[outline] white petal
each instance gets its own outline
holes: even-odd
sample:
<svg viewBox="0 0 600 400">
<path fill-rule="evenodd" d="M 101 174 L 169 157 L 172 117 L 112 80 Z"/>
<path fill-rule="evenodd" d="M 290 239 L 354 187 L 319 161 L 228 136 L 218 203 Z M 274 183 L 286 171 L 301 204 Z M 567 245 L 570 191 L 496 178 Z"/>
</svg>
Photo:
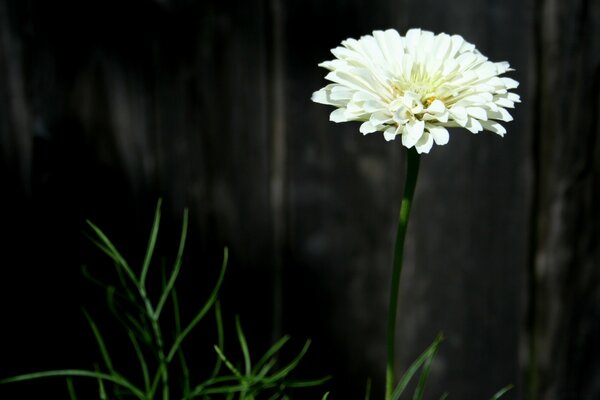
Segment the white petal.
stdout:
<svg viewBox="0 0 600 400">
<path fill-rule="evenodd" d="M 444 145 L 448 143 L 449 139 L 449 134 L 447 129 L 443 127 L 435 126 L 429 126 L 428 129 L 433 138 L 433 139 L 437 145 Z"/>
<path fill-rule="evenodd" d="M 343 86 L 341 86 L 336 84 L 331 86 L 333 86 L 334 87 L 330 90 L 330 94 L 329 96 L 331 100 L 342 100 L 346 101 L 346 102 L 352 98 L 355 91 L 354 91 Z"/>
<path fill-rule="evenodd" d="M 483 108 L 479 107 L 467 107 L 466 110 L 469 115 L 478 119 L 484 121 L 488 119 L 487 113 Z"/>
<path fill-rule="evenodd" d="M 506 129 L 500 124 L 494 121 L 482 121 L 481 123 L 484 129 L 491 131 L 498 134 L 498 135 L 502 136 L 506 133 Z"/>
<path fill-rule="evenodd" d="M 324 104 L 330 104 L 328 97 L 327 91 L 325 89 L 321 89 L 317 91 L 316 91 L 312 94 L 311 99 L 314 102 Z"/>
<path fill-rule="evenodd" d="M 391 121 L 392 119 L 391 115 L 385 112 L 376 112 L 371 115 L 370 120 L 372 124 L 376 125 L 380 125 Z"/>
<path fill-rule="evenodd" d="M 451 46 L 451 40 L 448 34 L 443 33 L 438 35 L 436 39 L 435 55 L 437 59 L 442 60 L 446 59 L 447 54 Z"/>
<path fill-rule="evenodd" d="M 428 132 L 424 132 L 420 140 L 416 143 L 415 147 L 418 153 L 429 153 L 430 149 L 432 148 L 433 142 L 433 137 Z"/>
<path fill-rule="evenodd" d="M 341 122 L 345 122 L 349 121 L 346 115 L 346 109 L 344 108 L 339 108 L 335 110 L 330 114 L 330 121 L 338 123 Z"/>
<path fill-rule="evenodd" d="M 459 125 L 464 127 L 467 124 L 468 120 L 468 116 L 466 111 L 465 108 L 461 107 L 455 107 L 457 106 L 453 107 L 448 110 L 450 114 L 453 118 Z"/>
<path fill-rule="evenodd" d="M 377 96 L 376 96 L 369 92 L 361 91 L 355 91 L 352 96 L 351 99 L 356 102 L 363 101 L 378 101 L 381 99 Z"/>
<path fill-rule="evenodd" d="M 473 133 L 477 133 L 483 130 L 483 128 L 479 120 L 478 120 L 474 118 L 469 118 L 469 122 L 468 123 L 465 127 L 467 129 L 471 132 Z"/>
<path fill-rule="evenodd" d="M 406 44 L 406 48 L 408 53 L 416 53 L 419 45 L 421 34 L 421 29 L 415 28 L 416 29 L 412 29 L 408 30 L 405 36 Z"/>
<path fill-rule="evenodd" d="M 507 98 L 512 101 L 515 102 L 520 102 L 520 96 L 518 94 L 512 93 L 507 93 Z"/>
<path fill-rule="evenodd" d="M 385 107 L 381 102 L 377 101 L 368 101 L 364 103 L 362 108 L 366 111 L 370 113 L 381 111 L 385 109 Z"/>
<path fill-rule="evenodd" d="M 424 125 L 425 125 L 423 121 L 412 121 L 404 126 L 402 133 L 402 142 L 405 146 L 409 148 L 416 144 L 423 134 L 424 130 Z"/>
<path fill-rule="evenodd" d="M 498 105 L 504 107 L 510 108 L 514 108 L 514 102 L 506 98 L 500 97 L 494 100 L 494 102 Z"/>
<path fill-rule="evenodd" d="M 516 88 L 519 86 L 519 82 L 511 78 L 505 77 L 502 78 L 502 80 L 507 89 L 511 89 Z"/>
<path fill-rule="evenodd" d="M 396 137 L 397 132 L 396 134 L 397 129 L 393 127 L 390 127 L 383 132 L 385 140 L 388 141 L 394 140 Z"/>
<path fill-rule="evenodd" d="M 500 120 L 506 122 L 512 121 L 514 119 L 513 118 L 507 110 L 501 107 L 497 107 L 497 111 L 489 111 L 487 116 L 491 119 Z"/>
<path fill-rule="evenodd" d="M 495 64 L 497 68 L 497 74 L 501 74 L 506 72 L 510 69 L 509 67 L 509 63 L 507 62 L 498 62 Z"/>
<path fill-rule="evenodd" d="M 375 126 L 369 121 L 365 121 L 367 122 L 362 123 L 359 129 L 359 131 L 365 135 L 371 133 L 375 132 L 377 130 Z"/>
<path fill-rule="evenodd" d="M 426 112 L 434 114 L 435 113 L 443 113 L 446 109 L 446 108 L 443 102 L 437 99 L 435 99 L 426 110 Z"/>
</svg>

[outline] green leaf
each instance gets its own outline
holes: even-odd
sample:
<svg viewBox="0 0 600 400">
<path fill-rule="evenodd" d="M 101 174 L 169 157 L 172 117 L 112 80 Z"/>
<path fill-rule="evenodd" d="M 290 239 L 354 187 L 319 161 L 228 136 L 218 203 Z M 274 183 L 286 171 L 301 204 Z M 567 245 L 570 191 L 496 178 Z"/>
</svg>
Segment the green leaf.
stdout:
<svg viewBox="0 0 600 400">
<path fill-rule="evenodd" d="M 213 346 L 218 355 L 229 370 L 237 377 L 242 381 L 243 377 L 239 370 L 227 359 L 222 351 L 217 345 Z"/>
<path fill-rule="evenodd" d="M 392 400 L 398 400 L 403 392 L 406 388 L 413 376 L 418 370 L 424 362 L 428 359 L 432 358 L 435 354 L 443 338 L 442 334 L 438 334 L 438 335 L 434 341 L 409 367 L 402 377 L 400 381 L 392 394 Z"/>
<path fill-rule="evenodd" d="M 216 301 L 215 306 L 215 317 L 217 328 L 217 344 L 220 349 L 224 351 L 224 334 L 222 318 L 221 310 L 219 301 Z M 211 375 L 211 379 L 217 376 L 220 370 L 222 363 L 221 358 L 217 356 L 216 363 L 215 361 L 215 366 Z"/>
<path fill-rule="evenodd" d="M 133 395 L 142 400 L 147 399 L 143 392 L 121 376 L 113 375 L 85 370 L 67 369 L 63 370 L 46 371 L 20 375 L 13 377 L 0 380 L 0 384 L 12 383 L 52 377 L 85 377 L 89 378 L 100 379 L 111 382 L 124 388 L 129 390 Z"/>
<path fill-rule="evenodd" d="M 289 341 L 290 337 L 289 335 L 286 335 L 274 343 L 261 358 L 254 367 L 254 374 L 266 363 Z"/>
<path fill-rule="evenodd" d="M 506 386 L 505 386 L 492 396 L 491 400 L 497 400 L 506 393 L 512 389 L 515 386 L 511 384 Z"/>
<path fill-rule="evenodd" d="M 128 337 L 129 337 L 132 344 L 140 365 L 142 372 L 144 383 L 144 387 L 147 393 L 150 388 L 150 383 L 148 367 L 145 358 L 137 340 L 135 333 L 131 330 L 127 330 Z"/>
<path fill-rule="evenodd" d="M 100 229 L 90 221 L 88 219 L 87 223 L 92 229 L 100 240 L 100 242 L 98 242 L 93 239 L 91 239 L 96 245 L 98 247 L 116 262 L 120 266 L 124 269 L 126 273 L 133 283 L 137 286 L 139 286 L 136 276 L 131 269 L 128 264 L 115 247 L 112 243 Z"/>
<path fill-rule="evenodd" d="M 66 380 L 69 397 L 70 400 L 77 400 L 77 398 L 73 383 L 71 377 L 68 377 Z"/>
<path fill-rule="evenodd" d="M 291 371 L 295 369 L 308 350 L 311 343 L 310 338 L 305 344 L 301 351 L 295 359 L 286 366 L 273 375 L 264 381 L 268 382 L 276 382 L 286 377 Z"/>
<path fill-rule="evenodd" d="M 328 396 L 329 396 L 329 392 L 326 392 L 322 398 L 322 400 L 327 400 Z"/>
<path fill-rule="evenodd" d="M 435 346 L 433 350 L 430 357 L 425 360 L 418 383 L 413 396 L 413 400 L 421 400 L 423 399 L 426 383 L 429 375 L 432 362 L 436 355 L 439 349 L 439 346 Z M 441 334 L 437 337 L 441 338 Z"/>
<path fill-rule="evenodd" d="M 151 399 L 153 399 L 155 394 L 158 389 L 159 384 L 161 381 L 164 366 L 163 364 L 159 364 L 152 380 L 152 381 L 149 392 L 147 397 Z"/>
<path fill-rule="evenodd" d="M 251 367 L 251 360 L 247 342 L 240 324 L 239 316 L 236 316 L 235 322 L 236 326 L 236 331 L 242 352 L 244 360 L 245 372 L 246 376 L 250 376 L 252 372 Z"/>
<path fill-rule="evenodd" d="M 259 380 L 264 378 L 277 363 L 277 361 L 275 358 L 271 358 L 267 363 L 263 365 L 263 366 L 258 373 L 253 372 L 253 375 Z"/>
<path fill-rule="evenodd" d="M 447 399 L 449 394 L 446 392 L 444 393 L 443 393 L 439 400 L 445 400 Z"/>
<path fill-rule="evenodd" d="M 187 236 L 188 224 L 189 217 L 188 216 L 188 210 L 185 208 L 179 246 L 177 255 L 173 270 L 165 288 L 161 296 L 158 304 L 156 308 L 154 318 L 158 320 L 165 303 L 169 297 L 170 292 L 173 288 L 181 267 L 182 259 L 186 241 Z"/>
<path fill-rule="evenodd" d="M 115 298 L 116 290 L 113 286 L 107 288 L 107 304 L 109 309 L 116 319 L 124 326 L 127 331 L 133 331 L 138 338 L 142 339 L 145 344 L 149 344 L 152 339 L 148 332 L 137 319 L 128 312 L 118 309 L 118 307 L 122 307 Z M 135 308 L 140 311 L 140 315 L 144 318 L 145 314 L 142 313 L 143 310 L 139 306 Z"/>
<path fill-rule="evenodd" d="M 229 382 L 234 383 L 239 383 L 239 377 L 232 375 L 227 376 L 222 376 L 208 379 L 207 381 L 203 382 L 195 387 L 191 392 L 184 396 L 184 399 L 188 399 L 203 395 L 205 394 L 205 390 L 209 387 L 213 385 Z"/>
<path fill-rule="evenodd" d="M 309 380 L 296 380 L 298 381 L 290 380 L 286 380 L 285 382 L 285 386 L 288 387 L 293 388 L 312 387 L 321 385 L 330 380 L 331 380 L 331 376 L 327 376 L 322 378 Z"/>
<path fill-rule="evenodd" d="M 370 400 L 371 387 L 372 383 L 371 378 L 368 378 L 367 381 L 365 393 L 365 400 Z"/>
<path fill-rule="evenodd" d="M 225 247 L 221 271 L 218 280 L 211 294 L 201 310 L 196 315 L 186 328 L 177 336 L 166 358 L 167 364 L 171 361 L 177 350 L 185 338 L 210 309 L 216 301 L 218 293 L 222 284 L 227 266 L 228 260 L 228 249 Z"/>
<path fill-rule="evenodd" d="M 177 350 L 178 357 L 182 371 L 183 379 L 183 386 L 184 398 L 190 391 L 190 375 L 186 359 L 182 347 Z M 175 326 L 175 336 L 179 335 L 181 332 L 180 311 L 178 298 L 176 290 L 173 288 L 171 295 L 173 307 L 173 311 Z"/>
<path fill-rule="evenodd" d="M 109 354 L 106 348 L 104 341 L 100 332 L 95 323 L 88 313 L 87 313 L 84 308 L 83 312 L 93 332 L 95 338 L 99 347 L 102 357 L 107 368 L 111 374 L 119 375 L 115 371 Z"/>
<path fill-rule="evenodd" d="M 161 216 L 161 207 L 162 199 L 159 199 L 155 211 L 155 215 L 147 248 L 142 268 L 140 279 L 140 286 L 145 288 L 145 283 L 155 246 L 159 228 Z"/>
<path fill-rule="evenodd" d="M 108 400 L 108 399 L 104 385 L 102 379 L 98 378 L 97 377 L 99 388 L 99 396 L 100 400 Z M 99 372 L 97 366 L 95 366 L 96 371 Z"/>
</svg>

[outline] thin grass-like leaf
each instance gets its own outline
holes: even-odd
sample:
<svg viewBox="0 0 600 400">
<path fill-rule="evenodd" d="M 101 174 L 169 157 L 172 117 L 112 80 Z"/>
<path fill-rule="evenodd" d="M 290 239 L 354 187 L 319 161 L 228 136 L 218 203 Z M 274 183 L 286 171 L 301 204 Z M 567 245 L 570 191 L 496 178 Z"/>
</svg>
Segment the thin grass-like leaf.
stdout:
<svg viewBox="0 0 600 400">
<path fill-rule="evenodd" d="M 105 388 L 103 382 L 103 380 L 99 378 L 97 378 L 98 383 L 99 397 L 100 400 L 108 400 L 108 399 Z M 98 367 L 96 364 L 95 368 L 96 372 L 99 372 Z"/>
<path fill-rule="evenodd" d="M 275 358 L 271 358 L 267 363 L 263 365 L 263 366 L 258 373 L 253 373 L 254 376 L 259 380 L 264 378 L 271 370 L 277 363 L 277 361 Z"/>
<path fill-rule="evenodd" d="M 228 250 L 226 247 L 224 250 L 223 260 L 220 274 L 216 284 L 211 294 L 201 310 L 196 315 L 182 333 L 177 336 L 166 358 L 167 364 L 171 361 L 177 350 L 185 338 L 210 309 L 216 301 L 218 293 L 222 284 L 227 266 L 228 260 Z"/>
<path fill-rule="evenodd" d="M 184 398 L 190 391 L 190 375 L 189 370 L 185 356 L 181 346 L 177 352 L 180 365 L 182 372 L 184 385 L 183 386 Z M 171 296 L 173 307 L 173 314 L 175 326 L 175 335 L 178 336 L 181 332 L 180 311 L 178 297 L 175 288 L 171 292 Z"/>
<path fill-rule="evenodd" d="M 402 377 L 400 381 L 392 394 L 392 400 L 398 400 L 415 373 L 416 373 L 423 363 L 435 353 L 437 349 L 443 338 L 443 337 L 440 333 L 434 341 L 409 367 Z"/>
<path fill-rule="evenodd" d="M 149 346 L 152 344 L 152 336 L 149 332 L 149 329 L 145 327 L 133 316 L 127 312 L 123 312 L 124 316 L 135 329 L 136 333 L 140 339 L 142 339 L 145 344 Z M 129 328 L 128 324 L 124 322 L 123 323 L 125 327 Z M 141 316 L 146 315 L 144 314 L 140 314 Z"/>
<path fill-rule="evenodd" d="M 101 355 L 106 366 L 110 373 L 118 375 L 115 371 L 109 354 L 102 336 L 97 326 L 91 317 L 84 308 L 83 312 L 93 332 L 95 338 L 97 342 Z"/>
<path fill-rule="evenodd" d="M 164 364 L 160 364 L 158 367 L 152 380 L 152 383 L 147 397 L 151 399 L 153 399 L 157 389 L 158 389 L 158 385 L 162 376 L 162 370 L 165 366 Z"/>
<path fill-rule="evenodd" d="M 115 270 L 119 279 L 119 282 L 124 290 L 130 304 L 137 308 L 142 309 L 145 314 L 145 308 L 139 305 L 139 300 L 140 295 L 139 288 L 136 282 L 134 282 L 135 290 L 130 287 L 130 283 L 128 279 L 126 279 L 126 275 L 123 270 L 119 265 L 115 263 Z"/>
<path fill-rule="evenodd" d="M 145 399 L 146 397 L 142 391 L 121 376 L 114 375 L 86 370 L 68 369 L 60 370 L 48 371 L 26 374 L 0 380 L 0 384 L 20 382 L 52 377 L 84 377 L 108 381 L 127 389 L 136 397 L 140 399 Z"/>
<path fill-rule="evenodd" d="M 144 383 L 144 388 L 147 393 L 150 389 L 150 382 L 148 366 L 138 341 L 134 332 L 128 329 L 127 332 L 129 338 L 132 344 L 140 365 L 142 372 L 143 379 Z"/>
<path fill-rule="evenodd" d="M 100 243 L 92 239 L 95 244 L 110 257 L 120 266 L 124 269 L 128 276 L 135 285 L 139 287 L 139 284 L 136 276 L 131 269 L 126 261 L 121 255 L 116 248 L 104 233 L 94 224 L 88 220 L 87 223 L 92 229 L 96 234 L 100 240 Z"/>
<path fill-rule="evenodd" d="M 217 300 L 215 303 L 215 317 L 217 328 L 217 344 L 220 349 L 224 351 L 224 334 L 220 302 Z M 217 356 L 216 363 L 215 361 L 215 366 L 211 375 L 211 378 L 215 378 L 218 374 L 222 365 L 222 361 L 220 357 Z"/>
<path fill-rule="evenodd" d="M 89 267 L 85 264 L 84 263 L 81 267 L 83 277 L 95 285 L 103 289 L 110 285 L 108 285 L 93 276 L 89 270 Z"/>
<path fill-rule="evenodd" d="M 202 393 L 207 395 L 210 394 L 220 394 L 235 393 L 240 392 L 246 389 L 246 386 L 242 385 L 239 385 L 235 386 L 227 386 L 207 389 Z"/>
<path fill-rule="evenodd" d="M 145 284 L 147 275 L 153 254 L 158 234 L 161 216 L 161 207 L 162 199 L 159 199 L 156 207 L 155 214 L 147 247 L 146 252 L 143 263 L 139 283 L 142 288 L 145 288 Z"/>
<path fill-rule="evenodd" d="M 217 345 L 213 346 L 218 355 L 226 366 L 234 375 L 240 379 L 243 379 L 243 377 L 239 370 L 226 358 L 221 349 L 219 349 Z"/>
<path fill-rule="evenodd" d="M 250 376 L 252 372 L 251 369 L 251 360 L 247 342 L 240 324 L 239 316 L 236 316 L 235 323 L 236 327 L 236 331 L 242 352 L 244 360 L 245 372 L 246 376 Z"/>
<path fill-rule="evenodd" d="M 295 369 L 308 350 L 312 340 L 308 339 L 305 344 L 301 351 L 295 359 L 286 366 L 273 375 L 264 381 L 270 382 L 278 381 L 286 377 L 291 371 Z"/>
<path fill-rule="evenodd" d="M 515 385 L 510 384 L 501 389 L 492 396 L 491 400 L 497 400 L 506 393 L 511 390 L 514 386 Z"/>
<path fill-rule="evenodd" d="M 436 355 L 439 349 L 439 345 L 433 349 L 430 357 L 426 359 L 422 368 L 420 377 L 416 388 L 413 396 L 413 400 L 422 400 L 424 395 L 426 383 L 429 375 L 432 362 Z M 437 336 L 441 338 L 441 333 Z"/>
<path fill-rule="evenodd" d="M 449 395 L 448 392 L 444 392 L 446 393 L 443 393 L 439 400 L 445 400 L 447 399 Z"/>
<path fill-rule="evenodd" d="M 223 376 L 215 378 L 211 378 L 204 382 L 196 386 L 191 392 L 184 396 L 184 400 L 189 399 L 203 395 L 204 395 L 204 390 L 213 385 L 230 382 L 239 383 L 239 377 L 232 375 L 227 376 Z"/>
<path fill-rule="evenodd" d="M 71 376 L 70 378 L 69 376 L 66 380 L 69 397 L 70 400 L 77 400 L 77 398 L 75 390 Z"/>
<path fill-rule="evenodd" d="M 278 393 L 273 394 L 271 397 L 270 396 L 268 400 L 277 400 L 280 396 L 280 394 Z"/>
<path fill-rule="evenodd" d="M 255 365 L 254 370 L 255 374 L 258 369 L 259 369 L 273 357 L 276 353 L 280 351 L 283 346 L 290 340 L 290 335 L 285 335 L 280 339 L 273 344 Z"/>
<path fill-rule="evenodd" d="M 188 222 L 189 218 L 187 209 L 185 209 L 184 214 L 179 246 L 178 251 L 172 273 L 170 277 L 166 287 L 163 291 L 155 311 L 155 319 L 159 320 L 158 319 L 160 315 L 165 303 L 169 297 L 170 292 L 173 288 L 181 267 L 183 254 L 185 246 L 187 236 L 188 226 Z"/>
<path fill-rule="evenodd" d="M 371 378 L 368 378 L 367 381 L 365 393 L 365 400 L 370 400 L 370 396 L 372 384 L 372 382 Z"/>
<path fill-rule="evenodd" d="M 295 388 L 312 387 L 321 385 L 330 380 L 331 380 L 331 376 L 327 376 L 322 378 L 309 380 L 286 380 L 285 382 L 285 386 L 291 388 Z"/>
<path fill-rule="evenodd" d="M 116 319 L 124 326 L 127 331 L 133 331 L 137 338 L 140 338 L 145 344 L 149 344 L 152 339 L 148 332 L 136 318 L 129 313 L 123 310 L 117 308 L 122 307 L 115 298 L 116 290 L 113 286 L 107 288 L 107 294 L 106 296 L 108 308 Z M 140 315 L 144 316 L 145 314 L 141 313 L 139 306 L 135 308 L 140 311 Z"/>
<path fill-rule="evenodd" d="M 326 392 L 322 398 L 322 400 L 327 400 L 328 396 L 329 396 L 329 392 Z"/>
<path fill-rule="evenodd" d="M 98 279 L 91 274 L 87 265 L 82 265 L 82 275 L 89 281 L 95 285 L 101 288 L 106 290 L 107 294 L 107 298 L 109 302 L 113 303 L 117 303 L 117 298 L 121 301 L 127 302 L 130 305 L 136 308 L 141 309 L 137 302 L 135 301 L 135 297 L 127 296 L 117 290 L 117 288 L 112 285 L 107 284 Z M 127 291 L 128 289 L 126 286 L 125 288 Z"/>
</svg>

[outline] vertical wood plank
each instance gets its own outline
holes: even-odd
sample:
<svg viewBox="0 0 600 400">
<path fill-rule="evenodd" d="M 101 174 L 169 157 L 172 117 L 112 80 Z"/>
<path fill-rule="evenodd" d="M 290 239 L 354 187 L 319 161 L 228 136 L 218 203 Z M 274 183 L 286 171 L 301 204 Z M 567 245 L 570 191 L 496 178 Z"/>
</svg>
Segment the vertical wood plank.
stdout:
<svg viewBox="0 0 600 400">
<path fill-rule="evenodd" d="M 537 1 L 539 13 L 536 28 L 538 67 L 538 91 L 535 133 L 537 192 L 534 227 L 534 240 L 535 250 L 530 280 L 530 389 L 529 398 L 562 399 L 590 399 L 600 397 L 600 386 L 597 378 L 600 365 L 596 356 L 600 351 L 597 342 L 600 331 L 600 324 L 597 317 L 600 309 L 600 275 L 598 271 L 600 256 L 598 225 L 600 220 L 599 163 L 600 158 L 599 127 L 596 116 L 599 109 L 600 77 L 600 5 L 596 2 L 581 1 L 566 3 L 550 0 Z"/>
</svg>

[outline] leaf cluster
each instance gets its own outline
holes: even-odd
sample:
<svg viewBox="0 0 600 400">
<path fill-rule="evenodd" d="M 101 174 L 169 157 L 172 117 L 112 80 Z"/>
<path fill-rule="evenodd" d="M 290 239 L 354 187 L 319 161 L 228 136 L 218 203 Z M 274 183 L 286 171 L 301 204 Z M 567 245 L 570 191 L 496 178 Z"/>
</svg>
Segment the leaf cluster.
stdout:
<svg viewBox="0 0 600 400">
<path fill-rule="evenodd" d="M 188 228 L 188 213 L 185 209 L 177 255 L 168 277 L 163 270 L 160 295 L 154 299 L 148 294 L 147 283 L 157 241 L 161 216 L 161 203 L 159 199 L 143 262 L 139 273 L 134 270 L 100 228 L 88 220 L 91 231 L 89 238 L 100 249 L 113 260 L 119 280 L 119 287 L 104 284 L 96 279 L 84 268 L 84 273 L 89 279 L 105 288 L 108 307 L 124 328 L 128 341 L 136 356 L 141 378 L 137 380 L 125 375 L 115 363 L 98 325 L 88 313 L 83 311 L 97 343 L 102 359 L 102 366 L 90 370 L 80 369 L 66 369 L 31 373 L 0 380 L 0 384 L 52 377 L 66 377 L 68 392 L 71 400 L 78 398 L 72 378 L 90 378 L 97 381 L 99 399 L 124 399 L 135 398 L 140 400 L 201 399 L 253 400 L 258 399 L 288 399 L 287 389 L 320 385 L 328 379 L 304 380 L 293 380 L 288 377 L 297 366 L 311 345 L 308 340 L 300 353 L 290 362 L 281 366 L 278 357 L 281 349 L 289 340 L 289 336 L 285 336 L 272 345 L 256 363 L 252 365 L 249 347 L 239 319 L 236 316 L 236 333 L 243 358 L 242 367 L 238 366 L 225 355 L 223 320 L 218 298 L 228 265 L 228 248 L 224 249 L 221 267 L 217 280 L 207 299 L 189 322 L 182 324 L 179 303 L 175 285 L 181 269 Z M 195 382 L 189 368 L 183 346 L 186 339 L 209 312 L 213 312 L 216 322 L 217 342 L 214 346 L 215 360 L 211 375 Z M 168 344 L 164 333 L 168 330 L 166 321 L 162 318 L 165 308 L 170 303 L 173 308 L 174 335 Z"/>
</svg>

